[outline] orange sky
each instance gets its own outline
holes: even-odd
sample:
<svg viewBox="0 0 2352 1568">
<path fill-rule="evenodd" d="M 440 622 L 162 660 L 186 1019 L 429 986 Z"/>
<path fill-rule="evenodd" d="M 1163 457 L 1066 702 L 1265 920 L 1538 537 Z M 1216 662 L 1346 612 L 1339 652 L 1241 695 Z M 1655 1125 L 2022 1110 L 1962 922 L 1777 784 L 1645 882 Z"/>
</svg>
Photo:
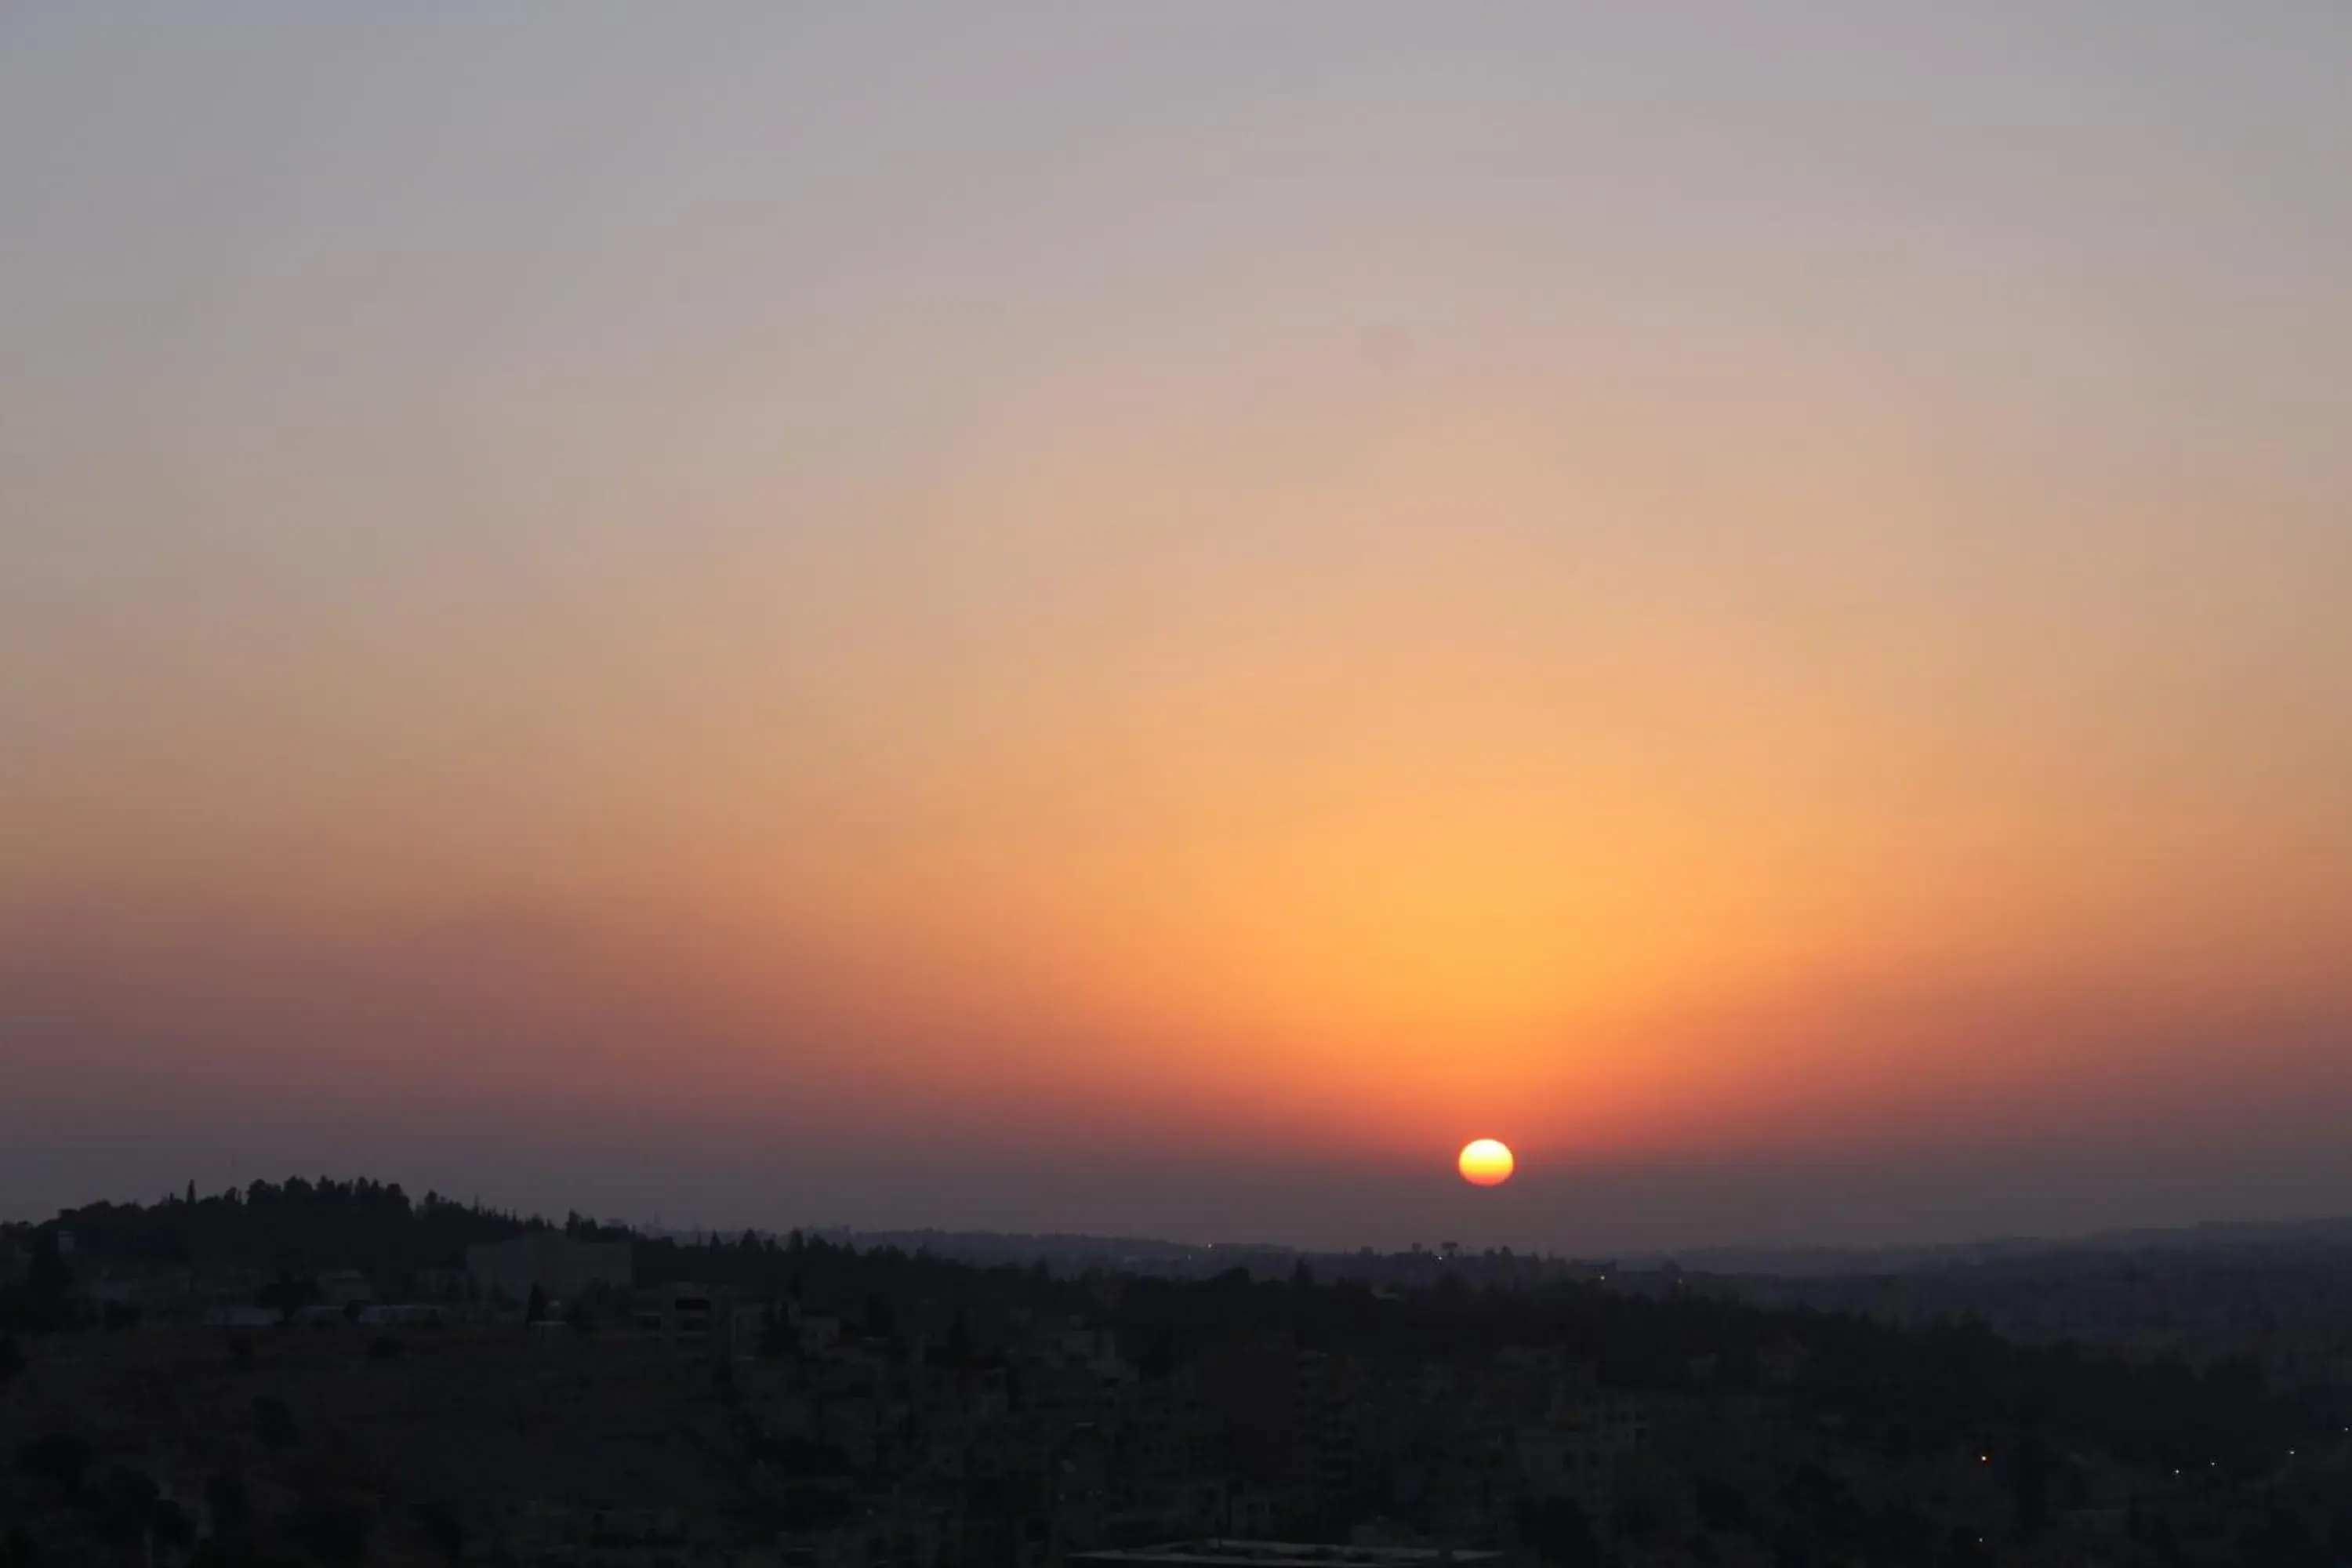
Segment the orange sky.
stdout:
<svg viewBox="0 0 2352 1568">
<path fill-rule="evenodd" d="M 187 17 L 135 37 L 80 17 L 0 22 L 0 341 L 21 371 L 0 386 L 0 1176 L 41 1204 L 364 1151 L 399 1179 L 730 1220 L 1085 1224 L 1391 1241 L 1423 1223 L 1526 1244 L 1948 1230 L 2352 1205 L 2346 1169 L 2278 1165 L 2352 1100 L 2352 669 L 2336 601 L 2352 565 L 2347 116 L 2321 64 L 2352 45 L 2329 21 L 2291 38 L 2182 10 L 2164 27 L 1847 16 L 1819 37 L 1701 36 L 1673 21 L 1437 18 L 1372 7 L 1277 20 L 766 21 L 720 37 L 642 22 L 318 24 L 257 39 Z M 1763 1212 L 1721 1207 L 1696 1172 L 1855 1168 L 1917 1202 L 1864 1211 L 1841 1178 Z M 1458 1211 L 1416 1184 L 1486 1131 L 1520 1150 L 1520 1208 Z M 1540 1194 L 1605 1167 L 1640 1224 Z M 2185 1197 L 2122 1155 L 2156 1142 L 2211 1178 Z M 1985 1149 L 2055 1184 L 1967 1195 Z"/>
</svg>

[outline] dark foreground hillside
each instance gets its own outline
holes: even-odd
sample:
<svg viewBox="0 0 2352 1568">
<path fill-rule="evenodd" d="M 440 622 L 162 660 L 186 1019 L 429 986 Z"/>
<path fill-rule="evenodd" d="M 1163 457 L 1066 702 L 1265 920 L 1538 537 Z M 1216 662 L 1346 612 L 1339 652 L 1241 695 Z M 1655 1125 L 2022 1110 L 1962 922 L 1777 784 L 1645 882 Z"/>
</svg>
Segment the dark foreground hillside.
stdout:
<svg viewBox="0 0 2352 1568">
<path fill-rule="evenodd" d="M 294 1182 L 200 1201 L 94 1208 L 8 1233 L 0 1283 L 0 1560 L 9 1568 L 399 1563 L 788 1563 L 807 1568 L 1048 1568 L 1087 1550 L 1201 1534 L 1502 1550 L 1522 1563 L 2335 1563 L 2352 1558 L 2352 1456 L 2344 1429 L 2242 1361 L 2205 1363 L 2011 1342 L 1965 1320 L 1901 1327 L 1843 1314 L 1744 1306 L 1691 1281 L 1567 1279 L 1538 1260 L 1427 1261 L 1432 1283 L 1415 1287 L 1237 1271 L 1201 1281 L 995 1267 L 789 1237 L 682 1244 L 580 1220 L 533 1222 L 364 1183 Z"/>
</svg>

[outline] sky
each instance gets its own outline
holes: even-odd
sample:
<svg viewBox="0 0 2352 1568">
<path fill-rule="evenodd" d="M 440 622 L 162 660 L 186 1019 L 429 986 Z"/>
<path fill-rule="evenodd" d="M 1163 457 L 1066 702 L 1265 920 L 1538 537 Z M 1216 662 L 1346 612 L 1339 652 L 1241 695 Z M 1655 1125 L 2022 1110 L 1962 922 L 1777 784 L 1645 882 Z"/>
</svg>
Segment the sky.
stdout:
<svg viewBox="0 0 2352 1568">
<path fill-rule="evenodd" d="M 1347 1246 L 1445 1240 L 1577 1252 L 1735 1241 L 1894 1242 L 2352 1211 L 2352 651 L 2342 596 L 2352 574 L 2352 10 L 2326 4 L 1895 6 L 1808 5 L 210 6 L 14 5 L 0 21 L 0 1215 L 303 1172 L 666 1224 L 994 1226 Z M 1450 1174 L 1476 1135 L 1509 1141 L 1521 1173 L 1489 1192 Z"/>
</svg>

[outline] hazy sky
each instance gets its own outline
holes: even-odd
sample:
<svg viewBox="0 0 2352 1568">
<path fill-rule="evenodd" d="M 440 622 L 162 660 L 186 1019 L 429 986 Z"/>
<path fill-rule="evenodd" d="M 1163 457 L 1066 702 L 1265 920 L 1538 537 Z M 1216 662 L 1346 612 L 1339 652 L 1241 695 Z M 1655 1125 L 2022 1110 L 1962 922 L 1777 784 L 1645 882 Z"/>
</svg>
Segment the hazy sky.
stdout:
<svg viewBox="0 0 2352 1568">
<path fill-rule="evenodd" d="M 2074 5 L 479 7 L 14 5 L 0 12 L 0 1213 L 321 1170 L 669 1223 L 1054 1226 L 1208 1237 L 1601 1247 L 1734 1239 L 1925 1237 L 2352 1208 L 2352 7 L 2117 2 Z M 1448 1173 L 1471 1135 L 1513 1142 L 1521 1177 L 1478 1194 Z"/>
</svg>

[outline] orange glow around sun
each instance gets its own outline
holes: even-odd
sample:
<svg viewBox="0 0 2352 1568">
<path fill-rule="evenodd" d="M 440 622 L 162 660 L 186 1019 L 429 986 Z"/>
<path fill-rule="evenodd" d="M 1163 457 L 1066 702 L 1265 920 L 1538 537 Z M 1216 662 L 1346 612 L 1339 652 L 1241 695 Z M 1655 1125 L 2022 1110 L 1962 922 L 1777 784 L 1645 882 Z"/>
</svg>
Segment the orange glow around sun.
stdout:
<svg viewBox="0 0 2352 1568">
<path fill-rule="evenodd" d="M 1458 1169 L 1465 1181 L 1479 1186 L 1496 1186 L 1509 1180 L 1515 1169 L 1515 1158 L 1510 1149 L 1501 1142 L 1491 1138 L 1480 1138 L 1465 1145 L 1458 1156 Z"/>
</svg>

